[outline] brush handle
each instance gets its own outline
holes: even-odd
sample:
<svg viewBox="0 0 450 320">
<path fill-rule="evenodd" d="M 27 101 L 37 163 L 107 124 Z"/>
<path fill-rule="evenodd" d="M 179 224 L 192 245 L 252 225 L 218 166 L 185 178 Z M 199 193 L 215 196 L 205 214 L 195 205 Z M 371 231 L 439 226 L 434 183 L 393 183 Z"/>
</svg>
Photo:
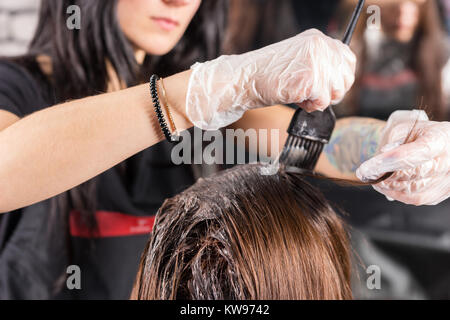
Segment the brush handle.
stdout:
<svg viewBox="0 0 450 320">
<path fill-rule="evenodd" d="M 363 7 L 364 9 L 365 0 L 359 0 L 357 5 L 354 11 L 353 12 L 352 16 L 348 25 L 343 38 L 343 43 L 349 45 L 351 41 L 353 35 L 357 24 L 359 20 Z M 334 112 L 333 111 L 332 106 L 329 106 L 325 112 L 324 118 L 329 122 L 330 118 L 335 118 Z M 320 117 L 319 113 L 316 115 Z M 334 129 L 334 125 L 332 129 L 333 131 Z M 330 132 L 330 136 L 331 138 L 331 134 Z"/>
<path fill-rule="evenodd" d="M 353 14 L 343 38 L 343 43 L 349 45 L 351 41 L 352 37 L 360 16 L 365 3 L 365 0 L 359 0 L 358 4 L 353 13 Z"/>
<path fill-rule="evenodd" d="M 324 131 L 322 129 L 322 137 L 320 138 L 328 137 L 326 143 L 328 143 L 334 129 L 334 123 L 332 126 L 329 122 L 336 119 L 332 106 L 329 106 L 323 113 L 317 112 L 319 113 L 314 113 L 313 119 L 311 119 L 307 122 L 312 122 L 316 124 L 320 121 L 324 121 L 326 129 L 331 129 L 331 133 L 330 131 L 329 134 L 324 134 Z M 360 17 L 363 7 L 364 9 L 365 0 L 359 0 L 359 1 L 353 13 L 343 38 L 343 43 L 349 45 Z"/>
<path fill-rule="evenodd" d="M 349 45 L 360 17 L 362 11 L 364 7 L 365 1 L 366 0 L 359 0 L 357 5 L 354 11 L 353 12 L 352 16 L 346 30 L 343 39 L 343 43 L 347 45 Z M 329 106 L 329 108 L 333 114 L 332 106 Z"/>
<path fill-rule="evenodd" d="M 359 0 L 357 5 L 354 11 L 353 12 L 352 16 L 346 30 L 343 39 L 343 43 L 347 45 L 350 45 L 351 40 L 358 22 L 365 3 L 365 0 Z M 333 109 L 332 111 L 332 106 L 329 106 L 330 111 L 334 114 Z"/>
</svg>

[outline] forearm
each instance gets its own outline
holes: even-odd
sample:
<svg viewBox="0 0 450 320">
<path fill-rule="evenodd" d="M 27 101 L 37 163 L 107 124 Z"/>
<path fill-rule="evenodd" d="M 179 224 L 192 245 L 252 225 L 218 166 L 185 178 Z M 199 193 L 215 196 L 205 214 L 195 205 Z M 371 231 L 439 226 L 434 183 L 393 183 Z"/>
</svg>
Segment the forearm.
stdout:
<svg viewBox="0 0 450 320">
<path fill-rule="evenodd" d="M 0 132 L 0 212 L 7 212 L 49 198 L 74 187 L 96 176 L 135 154 L 164 139 L 153 109 L 148 85 L 141 85 L 129 89 L 74 101 L 48 108 L 25 117 Z M 186 90 L 190 72 L 185 72 L 165 79 L 166 90 L 176 125 L 181 131 L 191 126 L 184 113 Z"/>
<path fill-rule="evenodd" d="M 259 154 L 260 149 L 267 150 L 267 155 L 274 159 L 281 152 L 288 137 L 287 129 L 295 111 L 294 109 L 283 105 L 278 105 L 265 108 L 248 110 L 240 120 L 230 126 L 233 129 L 241 129 L 245 131 L 250 130 L 255 130 L 257 134 L 258 138 L 257 144 L 249 144 L 247 139 L 247 150 L 251 153 Z M 264 129 L 264 134 L 260 131 Z"/>
<path fill-rule="evenodd" d="M 318 172 L 330 177 L 357 181 L 355 174 L 357 168 L 364 162 L 374 156 L 377 150 L 382 130 L 386 124 L 384 121 L 368 118 L 351 117 L 338 120 L 336 126 L 329 144 L 326 145 L 316 168 Z"/>
</svg>

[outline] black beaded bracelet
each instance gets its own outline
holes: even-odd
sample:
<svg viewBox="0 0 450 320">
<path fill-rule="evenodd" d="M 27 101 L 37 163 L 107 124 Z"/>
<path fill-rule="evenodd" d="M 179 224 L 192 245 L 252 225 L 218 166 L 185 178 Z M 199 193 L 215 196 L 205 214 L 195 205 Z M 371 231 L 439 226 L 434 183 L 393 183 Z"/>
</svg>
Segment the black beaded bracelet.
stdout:
<svg viewBox="0 0 450 320">
<path fill-rule="evenodd" d="M 162 112 L 157 88 L 156 83 L 160 78 L 158 75 L 155 74 L 151 76 L 150 81 L 150 91 L 155 111 L 156 114 L 162 131 L 169 142 L 174 143 L 176 142 L 171 133 L 169 129 L 166 121 Z"/>
</svg>

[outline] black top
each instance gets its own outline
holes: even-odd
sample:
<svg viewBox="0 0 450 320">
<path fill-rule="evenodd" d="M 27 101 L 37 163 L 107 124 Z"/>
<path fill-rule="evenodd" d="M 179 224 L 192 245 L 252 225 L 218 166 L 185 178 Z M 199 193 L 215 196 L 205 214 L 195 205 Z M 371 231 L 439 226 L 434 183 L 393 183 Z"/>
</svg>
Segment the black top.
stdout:
<svg viewBox="0 0 450 320">
<path fill-rule="evenodd" d="M 70 211 L 68 226 L 61 225 L 61 232 L 56 241 L 49 236 L 48 224 L 51 220 L 49 200 L 0 216 L 0 299 L 45 299 L 52 298 L 75 299 L 128 299 L 138 267 L 139 259 L 153 225 L 154 216 L 164 200 L 194 183 L 194 175 L 191 166 L 175 166 L 170 160 L 171 145 L 165 141 L 126 160 L 126 176 L 120 173 L 118 165 L 98 176 L 96 220 L 99 230 L 92 236 L 86 228 L 78 211 Z M 21 117 L 55 104 L 53 91 L 35 62 L 19 63 L 0 61 L 0 109 L 7 110 Z M 74 272 L 67 273 L 67 265 L 76 265 L 80 267 L 81 275 L 81 290 L 68 290 L 63 276 Z M 64 228 L 68 229 L 69 241 L 64 240 Z M 63 291 L 56 291 L 58 281 L 63 284 Z M 64 258 L 69 249 L 70 260 Z"/>
</svg>

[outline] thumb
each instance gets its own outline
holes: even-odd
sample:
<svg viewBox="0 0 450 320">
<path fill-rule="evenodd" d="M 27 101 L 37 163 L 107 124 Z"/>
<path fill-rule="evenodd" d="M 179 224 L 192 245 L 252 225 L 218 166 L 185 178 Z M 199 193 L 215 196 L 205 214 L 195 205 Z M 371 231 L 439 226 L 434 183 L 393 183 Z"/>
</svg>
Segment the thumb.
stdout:
<svg viewBox="0 0 450 320">
<path fill-rule="evenodd" d="M 390 150 L 386 146 L 387 151 L 363 163 L 357 170 L 356 174 L 359 179 L 364 182 L 372 181 L 378 179 L 386 173 L 415 168 L 431 160 L 440 155 L 445 147 L 445 143 L 442 143 L 439 138 L 431 141 L 425 135 L 410 143 L 399 146 Z"/>
</svg>

